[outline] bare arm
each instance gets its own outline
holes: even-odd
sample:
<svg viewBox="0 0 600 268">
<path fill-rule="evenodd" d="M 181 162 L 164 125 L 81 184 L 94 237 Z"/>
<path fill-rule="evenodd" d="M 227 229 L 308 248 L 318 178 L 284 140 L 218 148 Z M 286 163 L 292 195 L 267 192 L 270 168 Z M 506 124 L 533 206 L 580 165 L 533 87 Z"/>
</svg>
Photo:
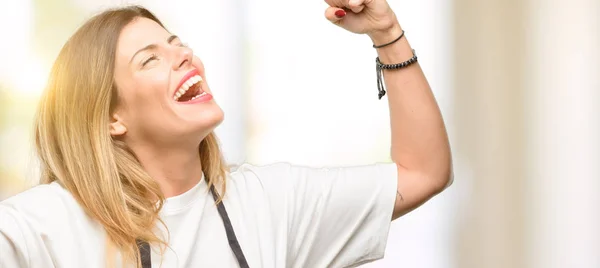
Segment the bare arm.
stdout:
<svg viewBox="0 0 600 268">
<path fill-rule="evenodd" d="M 397 70 L 384 70 L 384 78 L 387 91 L 390 113 L 392 139 L 391 153 L 393 161 L 398 165 L 398 193 L 394 209 L 393 220 L 409 212 L 422 204 L 451 184 L 452 180 L 451 154 L 447 135 L 441 113 L 425 76 L 420 66 L 416 63 L 405 68 Z M 376 50 L 382 63 L 389 64 L 404 62 L 413 56 L 412 50 L 406 37 L 391 45 Z M 388 30 L 369 35 L 374 44 L 385 44 L 397 38 L 403 31 L 398 23 L 394 22 L 393 26 Z"/>
<path fill-rule="evenodd" d="M 385 70 L 383 75 L 387 90 L 390 112 L 392 140 L 391 152 L 392 158 L 398 167 L 398 193 L 394 207 L 393 220 L 409 212 L 422 204 L 441 191 L 452 182 L 451 156 L 448 139 L 441 113 L 428 83 L 418 63 L 398 70 Z M 326 11 L 326 17 L 335 24 L 351 32 L 368 35 L 375 45 L 386 44 L 398 38 L 403 31 L 395 15 L 386 0 L 324 0 L 330 6 Z M 382 64 L 393 64 L 405 62 L 413 56 L 412 50 L 406 37 L 392 44 L 376 50 Z"/>
</svg>

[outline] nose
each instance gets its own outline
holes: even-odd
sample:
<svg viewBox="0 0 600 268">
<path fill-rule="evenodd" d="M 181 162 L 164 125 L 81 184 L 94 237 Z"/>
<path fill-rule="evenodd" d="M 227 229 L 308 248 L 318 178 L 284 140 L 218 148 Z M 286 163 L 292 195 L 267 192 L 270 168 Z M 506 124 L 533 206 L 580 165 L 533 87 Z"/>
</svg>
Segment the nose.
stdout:
<svg viewBox="0 0 600 268">
<path fill-rule="evenodd" d="M 185 68 L 191 66 L 193 57 L 193 51 L 188 47 L 176 47 L 175 51 L 175 55 L 173 63 L 173 69 L 176 70 L 183 68 Z"/>
</svg>

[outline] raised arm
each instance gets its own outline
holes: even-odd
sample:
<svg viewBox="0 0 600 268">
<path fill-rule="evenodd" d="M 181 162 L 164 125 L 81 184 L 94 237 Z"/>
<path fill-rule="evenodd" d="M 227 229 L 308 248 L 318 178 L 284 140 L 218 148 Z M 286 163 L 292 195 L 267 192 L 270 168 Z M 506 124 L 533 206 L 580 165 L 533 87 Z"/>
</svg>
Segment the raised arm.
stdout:
<svg viewBox="0 0 600 268">
<path fill-rule="evenodd" d="M 451 155 L 448 138 L 440 111 L 426 78 L 417 62 L 406 67 L 392 70 L 383 70 L 383 76 L 386 86 L 390 112 L 392 140 L 391 152 L 392 158 L 398 167 L 398 193 L 394 207 L 393 220 L 409 212 L 422 204 L 451 184 L 453 177 L 452 172 Z M 325 0 L 330 6 L 326 12 L 326 17 L 335 24 L 351 32 L 366 34 L 370 37 L 374 45 L 383 45 L 395 40 L 401 35 L 403 31 L 394 13 L 385 0 Z M 406 36 L 392 44 L 376 49 L 381 63 L 386 64 L 404 63 L 414 56 Z"/>
</svg>

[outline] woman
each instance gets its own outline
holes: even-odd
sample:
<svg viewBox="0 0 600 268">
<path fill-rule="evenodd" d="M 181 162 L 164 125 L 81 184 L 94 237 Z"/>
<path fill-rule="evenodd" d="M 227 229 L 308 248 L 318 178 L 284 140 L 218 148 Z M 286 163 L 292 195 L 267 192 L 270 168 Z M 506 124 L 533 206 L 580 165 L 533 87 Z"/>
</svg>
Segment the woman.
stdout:
<svg viewBox="0 0 600 268">
<path fill-rule="evenodd" d="M 326 19 L 349 31 L 368 35 L 376 46 L 381 63 L 401 63 L 395 66 L 380 64 L 378 68 L 385 76 L 391 115 L 393 163 L 331 169 L 302 167 L 281 163 L 264 166 L 243 165 L 233 172 L 227 172 L 213 130 L 223 119 L 223 113 L 211 95 L 200 59 L 148 11 L 136 6 L 105 11 L 89 20 L 65 44 L 54 65 L 48 87 L 40 103 L 35 132 L 37 150 L 42 163 L 42 184 L 0 203 L 0 267 L 352 267 L 383 257 L 390 221 L 414 209 L 451 183 L 451 157 L 443 121 L 431 91 L 395 16 L 385 0 L 327 0 Z"/>
</svg>

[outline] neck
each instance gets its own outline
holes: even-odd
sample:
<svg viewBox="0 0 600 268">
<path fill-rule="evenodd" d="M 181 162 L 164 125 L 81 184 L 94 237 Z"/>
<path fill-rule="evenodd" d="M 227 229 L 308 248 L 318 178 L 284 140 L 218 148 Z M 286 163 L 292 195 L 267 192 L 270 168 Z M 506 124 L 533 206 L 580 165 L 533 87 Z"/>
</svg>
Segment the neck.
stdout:
<svg viewBox="0 0 600 268">
<path fill-rule="evenodd" d="M 198 146 L 183 148 L 157 148 L 152 146 L 137 144 L 130 147 L 135 153 L 141 164 L 149 175 L 157 181 L 161 188 L 163 195 L 167 198 L 179 195 L 189 190 L 199 183 L 202 177 L 202 169 Z"/>
</svg>

